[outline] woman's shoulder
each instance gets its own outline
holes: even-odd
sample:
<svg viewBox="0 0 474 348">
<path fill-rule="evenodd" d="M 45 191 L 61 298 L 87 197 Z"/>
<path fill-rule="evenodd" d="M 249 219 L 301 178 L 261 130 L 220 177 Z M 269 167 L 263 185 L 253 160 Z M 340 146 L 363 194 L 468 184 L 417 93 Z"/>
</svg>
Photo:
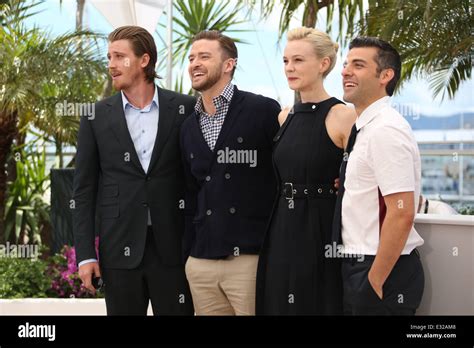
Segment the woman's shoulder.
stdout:
<svg viewBox="0 0 474 348">
<path fill-rule="evenodd" d="M 284 107 L 280 112 L 278 116 L 278 119 L 280 126 L 285 122 L 288 116 L 288 115 L 292 109 L 292 107 L 288 106 L 286 107 Z"/>
</svg>

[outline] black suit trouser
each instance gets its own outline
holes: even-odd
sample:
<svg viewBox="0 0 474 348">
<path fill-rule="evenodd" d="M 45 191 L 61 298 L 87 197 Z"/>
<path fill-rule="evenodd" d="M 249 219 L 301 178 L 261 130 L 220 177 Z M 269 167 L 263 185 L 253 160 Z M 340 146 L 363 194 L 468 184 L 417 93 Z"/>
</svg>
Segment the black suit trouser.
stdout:
<svg viewBox="0 0 474 348">
<path fill-rule="evenodd" d="M 151 302 L 154 315 L 194 315 L 192 300 L 183 265 L 164 265 L 161 261 L 155 244 L 153 231 L 148 227 L 146 244 L 142 261 L 136 269 L 122 269 L 102 268 L 101 271 L 105 286 L 105 298 L 107 310 L 107 315 L 146 315 L 149 301 Z"/>
<path fill-rule="evenodd" d="M 356 258 L 348 258 L 343 260 L 342 272 L 344 291 L 344 315 L 414 315 L 420 303 L 424 288 L 424 274 L 418 251 L 415 249 L 410 255 L 401 255 L 383 286 L 383 295 L 381 300 L 368 281 L 368 273 L 374 260 L 374 256 L 365 254 L 362 262 Z"/>
</svg>

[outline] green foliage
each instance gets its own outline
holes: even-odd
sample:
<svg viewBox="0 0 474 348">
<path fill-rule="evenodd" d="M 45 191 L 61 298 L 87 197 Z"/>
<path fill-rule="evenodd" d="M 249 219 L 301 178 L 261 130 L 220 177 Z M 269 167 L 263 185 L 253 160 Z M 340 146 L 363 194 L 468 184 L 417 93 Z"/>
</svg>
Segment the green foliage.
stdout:
<svg viewBox="0 0 474 348">
<path fill-rule="evenodd" d="M 0 30 L 0 123 L 0 172 L 5 172 L 7 159 L 11 157 L 13 141 L 24 137 L 25 132 L 30 132 L 34 129 L 38 130 L 46 140 L 55 144 L 60 167 L 64 167 L 62 151 L 64 145 L 75 145 L 80 115 L 75 114 L 64 116 L 56 111 L 56 104 L 93 103 L 99 99 L 102 93 L 104 84 L 107 79 L 105 58 L 101 57 L 98 42 L 105 37 L 84 29 L 56 36 L 35 26 L 29 29 L 25 24 L 24 19 L 33 16 L 36 8 L 43 1 L 31 0 L 9 0 L 0 2 L 1 23 Z M 42 206 L 20 203 L 23 216 L 16 210 L 7 212 L 5 190 L 6 186 L 6 175 L 0 175 L 0 219 L 6 214 L 10 220 L 10 234 L 12 227 L 11 220 L 16 218 L 15 229 L 22 228 L 21 219 L 25 220 L 29 210 L 40 208 Z M 25 184 L 18 182 L 23 187 L 14 192 L 28 200 L 34 199 L 39 204 L 40 200 L 35 198 L 35 193 L 24 192 Z M 1 220 L 0 225 L 0 241 L 5 241 L 6 237 L 5 226 Z M 24 168 L 19 168 L 31 177 L 30 172 L 40 168 L 31 168 L 23 161 Z M 34 221 L 26 218 L 27 224 L 34 227 Z M 15 205 L 10 199 L 10 206 Z"/>
<path fill-rule="evenodd" d="M 183 94 L 192 95 L 194 94 L 192 87 L 189 90 L 185 91 L 184 88 L 184 73 L 181 73 L 179 77 L 175 79 L 174 88 L 173 86 L 173 91 Z"/>
<path fill-rule="evenodd" d="M 63 116 L 56 113 L 56 103 L 96 102 L 101 94 L 107 75 L 105 58 L 100 55 L 98 41 L 106 38 L 85 29 L 53 37 L 50 33 L 35 27 L 27 29 L 22 19 L 32 15 L 31 10 L 41 2 L 34 1 L 28 6 L 24 0 L 11 0 L 0 8 L 4 13 L 6 24 L 0 28 L 0 59 L 2 63 L 0 71 L 0 115 L 17 112 L 19 117 L 19 129 L 25 128 L 25 125 L 32 125 L 43 133 L 46 139 L 60 146 L 64 144 L 75 145 L 80 115 Z"/>
<path fill-rule="evenodd" d="M 301 19 L 301 25 L 315 27 L 317 23 L 317 19 L 318 11 L 325 7 L 327 17 L 326 30 L 329 34 L 332 30 L 332 23 L 336 14 L 338 17 L 338 41 L 344 46 L 354 34 L 357 23 L 357 17 L 364 18 L 364 0 L 337 0 L 337 7 L 338 11 L 336 13 L 336 1 L 296 0 L 281 0 L 277 1 L 273 0 L 250 0 L 246 2 L 252 12 L 258 5 L 262 18 L 268 18 L 275 10 L 277 4 L 282 6 L 279 23 L 279 41 L 289 29 L 291 20 L 296 18 L 300 10 L 303 9 L 303 16 Z"/>
<path fill-rule="evenodd" d="M 195 0 L 197 1 L 175 0 L 174 5 L 173 27 L 174 36 L 173 47 L 173 65 L 178 64 L 182 66 L 186 59 L 191 46 L 193 37 L 198 33 L 205 30 L 216 30 L 222 32 L 231 37 L 237 43 L 247 43 L 230 35 L 236 32 L 246 32 L 250 30 L 235 29 L 235 27 L 247 21 L 238 17 L 240 12 L 244 7 L 244 3 L 239 1 L 232 6 L 229 2 L 225 2 L 214 0 Z M 184 92 L 182 83 L 183 75 L 174 83 L 175 91 Z M 161 59 L 159 63 L 157 70 L 163 69 L 166 63 L 166 59 Z M 167 48 L 165 48 L 159 53 L 159 57 L 166 57 L 167 53 Z M 158 32 L 161 42 L 166 42 Z M 160 27 L 165 29 L 165 25 L 161 23 Z M 189 95 L 192 91 L 187 91 Z"/>
<path fill-rule="evenodd" d="M 47 268 L 47 264 L 46 261 L 39 259 L 13 258 L 0 258 L 0 298 L 10 298 L 47 297 L 46 293 L 51 285 L 51 280 L 44 276 Z"/>
<path fill-rule="evenodd" d="M 44 2 L 44 0 L 38 0 L 27 3 L 23 1 L 0 0 L 0 9 L 2 10 L 0 13 L 0 24 L 3 26 L 11 25 L 11 24 L 28 18 L 36 14 L 40 13 L 40 11 L 34 12 L 29 11 L 36 7 L 40 4 Z M 15 16 L 11 16 L 11 14 L 15 14 Z"/>
<path fill-rule="evenodd" d="M 73 298 L 96 298 L 104 296 L 103 292 L 97 292 L 94 296 L 86 289 L 83 287 L 82 282 L 79 276 L 76 261 L 75 247 L 64 246 L 61 251 L 61 252 L 49 258 L 49 264 L 46 273 L 51 282 L 51 286 L 47 293 L 48 297 Z M 96 239 L 96 248 L 98 248 L 98 239 Z"/>
<path fill-rule="evenodd" d="M 104 292 L 97 292 L 94 296 L 86 290 L 82 285 L 78 272 L 75 255 L 75 248 L 65 245 L 61 252 L 47 258 L 44 256 L 48 251 L 46 247 L 35 245 L 39 255 L 30 255 L 30 258 L 26 258 L 25 255 L 16 255 L 19 248 L 34 246 L 32 245 L 22 245 L 16 244 L 13 249 L 8 243 L 5 248 L 0 248 L 0 298 L 42 298 L 46 297 L 55 298 L 99 298 L 104 297 Z M 98 247 L 98 239 L 95 246 Z"/>
<path fill-rule="evenodd" d="M 446 97 L 453 98 L 462 81 L 466 81 L 471 78 L 472 64 L 472 49 L 474 41 L 472 34 L 473 18 L 468 0 L 405 1 L 393 0 L 369 1 L 369 9 L 365 17 L 365 21 L 360 30 L 362 34 L 379 37 L 388 41 L 399 50 L 403 63 L 402 76 L 401 81 L 407 81 L 412 77 L 427 78 L 434 97 L 441 95 L 442 100 Z"/>
<path fill-rule="evenodd" d="M 15 182 L 8 182 L 6 207 L 5 212 L 5 223 L 6 239 L 19 243 L 24 242 L 19 238 L 23 236 L 28 236 L 29 243 L 41 243 L 40 233 L 43 227 L 50 224 L 50 207 L 44 196 L 50 185 L 49 176 L 46 170 L 46 160 L 44 146 L 41 152 L 36 151 L 38 143 L 31 143 L 24 147 L 16 149 L 13 155 L 16 161 L 16 168 L 17 176 Z"/>
<path fill-rule="evenodd" d="M 462 206 L 457 209 L 459 214 L 464 215 L 474 215 L 474 206 L 468 205 L 464 205 L 466 206 Z"/>
<path fill-rule="evenodd" d="M 472 5 L 469 0 L 436 0 L 424 1 L 392 0 L 370 0 L 364 4 L 363 0 L 331 0 L 327 1 L 305 0 L 248 0 L 249 7 L 253 9 L 259 4 L 262 18 L 268 18 L 277 4 L 282 6 L 279 25 L 279 39 L 288 31 L 291 20 L 297 18 L 300 9 L 303 9 L 302 25 L 316 27 L 318 11 L 325 7 L 327 18 L 326 31 L 330 33 L 336 15 L 338 19 L 338 32 L 337 39 L 344 48 L 355 35 L 366 35 L 379 37 L 388 41 L 399 51 L 403 61 L 402 74 L 398 88 L 413 77 L 427 78 L 434 97 L 440 95 L 443 100 L 446 96 L 453 99 L 461 83 L 470 79 L 472 71 L 472 49 L 474 41 L 472 34 L 474 19 L 472 15 Z"/>
<path fill-rule="evenodd" d="M 173 20 L 175 25 L 174 33 L 177 36 L 173 43 L 173 49 L 174 55 L 180 63 L 184 62 L 187 53 L 191 45 L 192 38 L 198 33 L 204 30 L 215 30 L 224 32 L 228 35 L 233 32 L 244 32 L 249 30 L 243 30 L 233 29 L 233 27 L 246 22 L 238 18 L 239 11 L 242 9 L 242 3 L 237 3 L 234 7 L 230 7 L 230 3 L 214 0 L 199 0 L 195 1 L 175 0 L 174 5 L 175 9 L 181 14 L 182 18 L 175 16 Z M 241 39 L 233 38 L 236 43 L 243 42 Z"/>
</svg>

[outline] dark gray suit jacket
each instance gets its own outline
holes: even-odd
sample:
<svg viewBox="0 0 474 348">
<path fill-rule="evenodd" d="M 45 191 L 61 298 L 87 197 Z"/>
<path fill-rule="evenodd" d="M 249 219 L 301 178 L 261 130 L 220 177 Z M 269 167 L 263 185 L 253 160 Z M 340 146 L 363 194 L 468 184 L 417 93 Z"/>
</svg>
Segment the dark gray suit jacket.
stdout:
<svg viewBox="0 0 474 348">
<path fill-rule="evenodd" d="M 184 207 L 179 203 L 184 197 L 184 177 L 179 147 L 179 134 L 180 126 L 187 116 L 193 112 L 195 98 L 158 88 L 159 108 L 159 120 L 158 131 L 148 171 L 144 172 L 137 155 L 126 122 L 120 93 L 96 103 L 94 119 L 82 118 L 79 131 L 74 180 L 74 193 L 73 228 L 77 259 L 78 263 L 83 260 L 97 257 L 94 247 L 96 213 L 98 213 L 100 246 L 99 251 L 100 263 L 103 268 L 131 269 L 138 266 L 143 256 L 147 231 L 148 209 L 150 209 L 152 224 L 160 259 L 164 264 L 173 265 L 182 264 L 182 237 L 184 230 Z"/>
</svg>

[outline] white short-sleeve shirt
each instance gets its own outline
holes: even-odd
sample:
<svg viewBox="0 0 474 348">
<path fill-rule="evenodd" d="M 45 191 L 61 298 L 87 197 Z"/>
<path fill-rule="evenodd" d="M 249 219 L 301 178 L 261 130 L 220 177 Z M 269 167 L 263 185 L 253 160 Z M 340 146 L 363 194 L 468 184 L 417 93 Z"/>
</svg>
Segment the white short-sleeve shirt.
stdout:
<svg viewBox="0 0 474 348">
<path fill-rule="evenodd" d="M 414 192 L 415 201 L 414 209 L 418 208 L 421 176 L 421 162 L 418 147 L 409 123 L 395 109 L 390 106 L 390 98 L 386 96 L 378 100 L 365 109 L 357 119 L 356 126 L 359 131 L 352 151 L 349 156 L 346 172 L 345 191 L 342 202 L 342 239 L 345 253 L 353 254 L 376 255 L 379 244 L 379 237 L 385 214 L 385 207 L 383 196 L 401 192 Z M 423 244 L 423 240 L 412 226 L 410 233 L 402 254 L 408 254 L 415 248 Z"/>
</svg>

